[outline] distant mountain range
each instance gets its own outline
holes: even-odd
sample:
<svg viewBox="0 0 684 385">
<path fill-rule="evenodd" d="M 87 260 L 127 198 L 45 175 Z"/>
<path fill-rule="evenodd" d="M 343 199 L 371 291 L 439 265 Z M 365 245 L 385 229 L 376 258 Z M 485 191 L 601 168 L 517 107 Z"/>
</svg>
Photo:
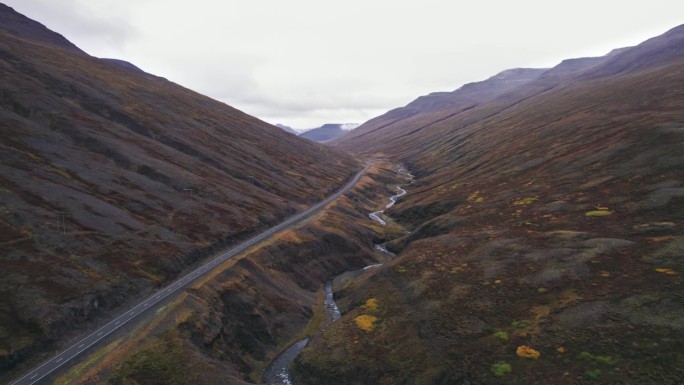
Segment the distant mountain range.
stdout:
<svg viewBox="0 0 684 385">
<path fill-rule="evenodd" d="M 280 124 L 275 124 L 275 126 L 280 128 L 285 131 L 291 133 L 298 135 L 299 135 L 300 132 L 288 126 Z"/>
<path fill-rule="evenodd" d="M 361 124 L 351 123 L 346 123 L 344 124 L 324 124 L 323 126 L 306 131 L 300 134 L 300 136 L 311 140 L 323 143 L 328 142 L 341 137 L 358 127 Z"/>
</svg>

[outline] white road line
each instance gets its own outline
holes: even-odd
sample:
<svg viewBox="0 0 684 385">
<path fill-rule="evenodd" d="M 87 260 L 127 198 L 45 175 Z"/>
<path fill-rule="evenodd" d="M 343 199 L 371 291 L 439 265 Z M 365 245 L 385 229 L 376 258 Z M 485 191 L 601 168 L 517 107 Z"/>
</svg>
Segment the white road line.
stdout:
<svg viewBox="0 0 684 385">
<path fill-rule="evenodd" d="M 121 322 L 119 321 L 117 321 L 116 320 L 115 325 L 117 325 Z"/>
<path fill-rule="evenodd" d="M 35 374 L 31 377 L 30 378 L 31 380 L 35 378 L 38 374 L 37 372 L 36 374 Z"/>
<path fill-rule="evenodd" d="M 103 331 L 102 331 L 98 333 L 98 336 L 101 336 L 103 333 Z"/>
</svg>

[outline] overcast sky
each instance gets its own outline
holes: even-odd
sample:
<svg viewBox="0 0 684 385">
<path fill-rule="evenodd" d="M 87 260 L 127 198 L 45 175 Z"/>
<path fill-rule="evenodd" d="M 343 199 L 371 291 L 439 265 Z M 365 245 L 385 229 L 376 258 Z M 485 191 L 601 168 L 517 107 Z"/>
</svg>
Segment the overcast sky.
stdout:
<svg viewBox="0 0 684 385">
<path fill-rule="evenodd" d="M 222 101 L 271 123 L 280 123 L 300 129 L 317 127 L 325 123 L 360 123 L 430 92 L 454 90 L 465 83 L 484 79 L 508 68 L 553 66 L 565 58 L 602 55 L 614 48 L 637 44 L 684 22 L 684 0 L 619 1 L 607 0 L 542 1 L 370 0 L 258 0 L 0 0 L 61 34 L 91 55 L 127 60 L 145 70 Z"/>
</svg>

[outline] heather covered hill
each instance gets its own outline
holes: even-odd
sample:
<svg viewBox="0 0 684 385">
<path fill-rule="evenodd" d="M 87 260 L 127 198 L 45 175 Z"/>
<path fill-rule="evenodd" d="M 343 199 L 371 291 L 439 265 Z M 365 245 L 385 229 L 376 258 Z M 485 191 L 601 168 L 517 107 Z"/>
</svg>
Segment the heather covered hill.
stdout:
<svg viewBox="0 0 684 385">
<path fill-rule="evenodd" d="M 400 116 L 401 109 L 371 120 L 335 144 L 341 148 L 404 162 L 417 177 L 407 189 L 409 193 L 386 213 L 411 232 L 387 245 L 399 256 L 367 277 L 337 289 L 344 318 L 310 342 L 294 365 L 299 384 L 391 383 L 396 384 L 569 384 L 598 383 L 679 384 L 684 377 L 684 280 L 684 70 L 684 27 L 678 27 L 660 36 L 600 58 L 566 61 L 531 80 L 494 94 L 431 111 Z"/>
<path fill-rule="evenodd" d="M 358 163 L 342 153 L 297 137 L 224 104 L 143 71 L 124 61 L 93 58 L 41 25 L 0 4 L 0 151 L 2 162 L 0 185 L 0 365 L 3 371 L 54 346 L 49 344 L 72 336 L 91 321 L 104 316 L 129 299 L 165 283 L 193 263 L 324 198 L 339 187 L 361 167 Z"/>
</svg>

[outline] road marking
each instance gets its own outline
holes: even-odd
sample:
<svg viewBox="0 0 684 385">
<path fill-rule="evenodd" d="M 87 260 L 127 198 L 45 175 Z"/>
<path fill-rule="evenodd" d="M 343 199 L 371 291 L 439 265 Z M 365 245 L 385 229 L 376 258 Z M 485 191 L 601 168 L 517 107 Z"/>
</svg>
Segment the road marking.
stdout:
<svg viewBox="0 0 684 385">
<path fill-rule="evenodd" d="M 56 363 L 58 363 L 63 360 L 63 357 L 60 357 L 57 361 L 56 359 Z"/>
<path fill-rule="evenodd" d="M 35 378 L 38 374 L 37 372 L 36 374 L 35 374 L 31 377 L 30 378 L 31 380 Z"/>
<path fill-rule="evenodd" d="M 84 345 L 85 344 L 80 344 L 82 345 L 79 345 L 78 349 L 79 347 L 79 349 L 83 347 Z"/>
<path fill-rule="evenodd" d="M 116 325 L 120 323 L 120 321 L 116 321 L 115 324 Z"/>
<path fill-rule="evenodd" d="M 98 336 L 101 336 L 103 333 L 103 331 L 102 331 L 98 333 Z"/>
</svg>

